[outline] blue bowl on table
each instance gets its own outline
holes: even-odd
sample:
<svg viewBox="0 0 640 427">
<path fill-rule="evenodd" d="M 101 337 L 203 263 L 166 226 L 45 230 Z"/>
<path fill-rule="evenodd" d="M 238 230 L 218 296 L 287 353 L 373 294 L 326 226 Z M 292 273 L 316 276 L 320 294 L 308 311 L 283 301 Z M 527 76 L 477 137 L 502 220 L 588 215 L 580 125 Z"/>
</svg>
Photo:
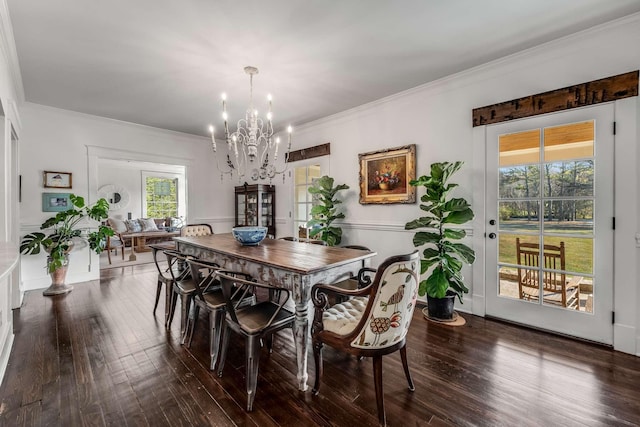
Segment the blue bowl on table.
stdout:
<svg viewBox="0 0 640 427">
<path fill-rule="evenodd" d="M 236 227 L 232 228 L 232 233 L 235 239 L 243 245 L 250 246 L 254 246 L 259 244 L 266 237 L 267 231 L 267 227 L 253 226 L 244 226 L 242 227 Z"/>
</svg>

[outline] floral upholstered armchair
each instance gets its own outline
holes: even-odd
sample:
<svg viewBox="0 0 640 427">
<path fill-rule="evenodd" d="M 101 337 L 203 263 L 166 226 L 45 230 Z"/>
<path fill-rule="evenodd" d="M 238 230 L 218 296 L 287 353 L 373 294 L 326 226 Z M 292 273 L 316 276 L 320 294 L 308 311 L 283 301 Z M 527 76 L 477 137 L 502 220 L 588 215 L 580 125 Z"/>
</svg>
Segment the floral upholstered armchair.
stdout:
<svg viewBox="0 0 640 427">
<path fill-rule="evenodd" d="M 416 304 L 420 271 L 420 263 L 418 250 L 410 254 L 390 257 L 380 265 L 372 283 L 360 289 L 348 290 L 331 285 L 319 284 L 312 287 L 312 298 L 316 309 L 312 332 L 314 355 L 316 366 L 316 377 L 313 392 L 318 394 L 322 373 L 322 350 L 325 344 L 353 355 L 373 358 L 374 376 L 378 413 L 380 425 L 386 424 L 382 386 L 382 356 L 400 350 L 401 358 L 410 391 L 414 391 L 414 386 L 408 367 L 406 352 L 406 337 Z M 352 297 L 344 302 L 330 306 L 328 295 L 333 293 Z"/>
</svg>

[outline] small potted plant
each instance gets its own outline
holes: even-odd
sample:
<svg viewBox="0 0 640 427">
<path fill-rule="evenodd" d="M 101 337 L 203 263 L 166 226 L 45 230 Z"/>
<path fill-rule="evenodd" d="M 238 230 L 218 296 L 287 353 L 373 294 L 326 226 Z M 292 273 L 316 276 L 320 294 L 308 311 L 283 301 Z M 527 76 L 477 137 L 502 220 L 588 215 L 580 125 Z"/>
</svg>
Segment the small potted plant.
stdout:
<svg viewBox="0 0 640 427">
<path fill-rule="evenodd" d="M 39 254 L 42 248 L 48 253 L 47 262 L 47 270 L 52 278 L 52 285 L 42 293 L 46 296 L 62 294 L 72 291 L 73 286 L 65 284 L 68 261 L 68 255 L 74 245 L 73 238 L 80 238 L 88 241 L 90 248 L 99 255 L 105 247 L 107 236 L 111 236 L 115 233 L 110 227 L 100 224 L 97 230 L 83 234 L 83 228 L 80 227 L 82 221 L 88 218 L 99 222 L 108 218 L 109 205 L 105 198 L 100 199 L 92 206 L 85 205 L 84 198 L 70 194 L 70 200 L 72 205 L 69 210 L 63 211 L 48 219 L 41 225 L 40 230 L 49 230 L 48 234 L 36 232 L 25 235 L 19 248 L 22 254 Z"/>
<path fill-rule="evenodd" d="M 470 290 L 465 286 L 461 270 L 464 263 L 471 264 L 475 261 L 475 252 L 467 245 L 454 241 L 462 239 L 467 235 L 464 229 L 449 228 L 449 225 L 461 225 L 473 219 L 474 214 L 468 202 L 462 198 L 453 198 L 448 194 L 458 185 L 447 181 L 451 176 L 461 168 L 463 162 L 432 163 L 430 176 L 422 176 L 418 179 L 410 181 L 410 185 L 424 187 L 426 192 L 421 198 L 420 209 L 426 213 L 424 216 L 409 222 L 405 226 L 406 230 L 425 229 L 430 231 L 419 231 L 414 234 L 413 242 L 415 247 L 428 246 L 424 249 L 421 264 L 421 274 L 425 274 L 431 269 L 429 276 L 419 284 L 419 295 L 427 297 L 429 316 L 438 319 L 449 320 L 453 318 L 455 296 L 463 303 L 462 296 Z"/>
<path fill-rule="evenodd" d="M 342 233 L 342 229 L 331 225 L 337 219 L 341 219 L 345 218 L 344 213 L 338 211 L 336 205 L 343 202 L 335 197 L 338 192 L 350 188 L 345 184 L 341 184 L 334 187 L 334 179 L 328 176 L 323 176 L 314 182 L 313 186 L 308 189 L 309 193 L 317 197 L 317 204 L 315 203 L 310 212 L 312 219 L 306 224 L 310 229 L 309 235 L 313 238 L 319 238 L 327 243 L 328 247 L 338 245 L 341 241 Z"/>
</svg>

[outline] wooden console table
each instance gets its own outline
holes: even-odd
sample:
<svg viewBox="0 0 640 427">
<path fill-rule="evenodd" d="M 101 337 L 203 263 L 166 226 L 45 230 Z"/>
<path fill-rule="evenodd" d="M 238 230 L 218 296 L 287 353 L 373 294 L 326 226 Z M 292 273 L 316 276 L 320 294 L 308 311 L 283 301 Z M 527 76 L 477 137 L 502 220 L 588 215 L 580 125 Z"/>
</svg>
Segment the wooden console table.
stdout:
<svg viewBox="0 0 640 427">
<path fill-rule="evenodd" d="M 310 340 L 310 321 L 309 308 L 311 287 L 317 283 L 332 283 L 357 273 L 376 253 L 367 251 L 335 247 L 331 247 L 274 239 L 265 239 L 257 246 L 241 246 L 230 233 L 195 237 L 178 237 L 174 238 L 181 253 L 216 262 L 225 269 L 239 271 L 249 274 L 259 281 L 291 290 L 295 305 L 294 335 L 296 347 L 298 388 L 303 391 L 307 389 L 307 353 Z"/>
</svg>

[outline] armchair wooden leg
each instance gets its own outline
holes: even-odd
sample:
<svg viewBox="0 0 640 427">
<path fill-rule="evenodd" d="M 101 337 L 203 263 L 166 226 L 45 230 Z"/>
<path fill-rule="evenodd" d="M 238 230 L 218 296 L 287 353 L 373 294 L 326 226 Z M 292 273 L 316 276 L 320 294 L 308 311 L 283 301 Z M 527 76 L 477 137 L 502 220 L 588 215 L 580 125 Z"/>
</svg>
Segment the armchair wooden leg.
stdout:
<svg viewBox="0 0 640 427">
<path fill-rule="evenodd" d="M 222 337 L 222 342 L 220 352 L 220 358 L 218 366 L 218 377 L 222 377 L 224 365 L 225 363 L 228 346 L 229 341 L 229 337 L 231 333 L 230 327 L 225 327 Z"/>
<path fill-rule="evenodd" d="M 213 371 L 215 370 L 215 366 L 217 362 L 220 351 L 221 338 L 224 318 L 225 312 L 221 310 L 217 310 L 209 312 L 210 332 L 210 370 Z"/>
<path fill-rule="evenodd" d="M 407 360 L 406 347 L 406 343 L 400 350 L 401 357 L 402 363 L 406 377 L 408 382 L 408 386 L 410 391 L 414 391 L 415 389 L 409 369 Z"/>
<path fill-rule="evenodd" d="M 158 280 L 157 285 L 156 297 L 154 307 L 153 313 L 155 316 L 156 311 L 159 301 L 160 296 L 162 289 L 163 282 L 160 280 Z"/>
<path fill-rule="evenodd" d="M 314 340 L 313 344 L 313 348 L 315 365 L 315 382 L 314 386 L 312 390 L 313 394 L 317 395 L 319 391 L 323 369 L 322 352 L 323 344 L 320 340 L 316 341 Z"/>
<path fill-rule="evenodd" d="M 260 352 L 260 341 L 258 337 L 248 337 L 247 341 L 246 356 L 246 369 L 247 405 L 247 410 L 248 412 L 252 411 L 253 404 L 257 387 L 257 382 L 259 362 Z"/>
<path fill-rule="evenodd" d="M 382 355 L 377 355 L 373 357 L 374 384 L 375 388 L 379 423 L 382 427 L 386 425 L 386 419 L 384 405 L 384 400 L 382 378 Z"/>
</svg>

